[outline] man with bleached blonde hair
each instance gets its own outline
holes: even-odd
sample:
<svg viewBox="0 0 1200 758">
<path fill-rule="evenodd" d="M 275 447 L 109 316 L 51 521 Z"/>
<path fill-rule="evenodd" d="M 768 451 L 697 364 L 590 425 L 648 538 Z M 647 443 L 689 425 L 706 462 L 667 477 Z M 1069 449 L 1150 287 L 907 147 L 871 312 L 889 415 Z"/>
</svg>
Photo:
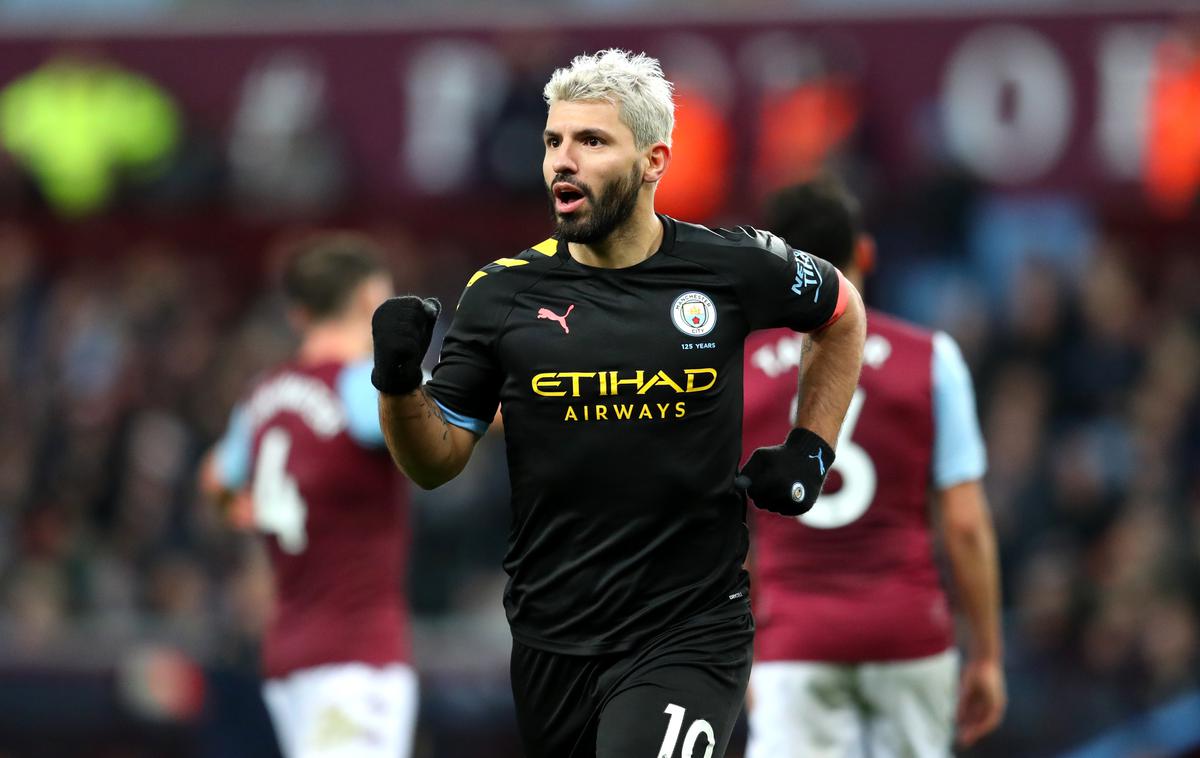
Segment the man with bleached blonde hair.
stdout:
<svg viewBox="0 0 1200 758">
<path fill-rule="evenodd" d="M 775 236 L 746 227 L 713 230 L 654 213 L 654 190 L 671 162 L 672 88 L 655 59 L 614 49 L 578 57 L 547 83 L 543 171 L 556 229 L 552 237 L 482 268 L 469 280 L 431 380 L 423 385 L 420 367 L 439 309 L 437 301 L 411 296 L 389 299 L 374 314 L 375 370 L 383 427 L 393 458 L 418 486 L 434 488 L 459 473 L 501 403 L 512 487 L 513 524 L 504 568 L 510 576 L 504 601 L 514 638 L 511 671 L 519 728 L 528 758 L 719 758 L 724 754 L 749 676 L 753 631 L 744 563 L 747 547 L 745 490 L 764 508 L 798 514 L 810 508 L 833 461 L 832 446 L 852 395 L 861 362 L 864 316 L 858 293 L 828 263 L 791 249 Z M 750 331 L 774 325 L 813 333 L 815 358 L 805 376 L 803 405 L 785 443 L 758 451 L 739 474 L 743 341 Z"/>
</svg>

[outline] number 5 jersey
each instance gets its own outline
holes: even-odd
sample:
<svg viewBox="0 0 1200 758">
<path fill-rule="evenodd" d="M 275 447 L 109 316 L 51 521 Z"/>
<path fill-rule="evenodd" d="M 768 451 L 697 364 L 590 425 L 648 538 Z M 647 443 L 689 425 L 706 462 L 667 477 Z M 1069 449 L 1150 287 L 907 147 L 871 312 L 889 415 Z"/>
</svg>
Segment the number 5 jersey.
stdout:
<svg viewBox="0 0 1200 758">
<path fill-rule="evenodd" d="M 937 654 L 953 644 L 952 620 L 934 559 L 929 499 L 935 491 L 982 477 L 986 467 L 970 377 L 957 346 L 948 335 L 931 333 L 873 311 L 869 315 L 861 379 L 838 440 L 837 457 L 823 495 L 809 513 L 795 519 L 752 509 L 754 598 L 757 623 L 756 659 L 821 661 L 850 663 L 909 659 Z M 744 456 L 763 445 L 777 444 L 787 433 L 795 407 L 802 335 L 773 329 L 751 335 L 746 344 Z"/>
</svg>

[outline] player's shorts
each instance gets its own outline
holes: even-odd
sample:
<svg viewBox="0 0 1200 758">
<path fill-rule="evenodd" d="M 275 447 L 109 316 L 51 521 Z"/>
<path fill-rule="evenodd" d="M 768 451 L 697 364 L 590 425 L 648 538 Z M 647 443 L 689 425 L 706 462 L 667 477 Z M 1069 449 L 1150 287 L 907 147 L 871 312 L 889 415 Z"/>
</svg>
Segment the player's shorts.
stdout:
<svg viewBox="0 0 1200 758">
<path fill-rule="evenodd" d="M 512 680 L 519 730 L 527 758 L 629 758 L 633 756 L 655 756 L 659 758 L 722 758 L 741 709 L 752 663 L 754 622 L 748 611 L 732 617 L 692 619 L 675 626 L 630 652 L 597 656 L 568 655 L 545 651 L 514 641 L 512 656 Z"/>
<path fill-rule="evenodd" d="M 951 756 L 959 662 L 955 649 L 929 657 L 904 661 L 858 664 L 779 661 L 756 663 L 751 676 L 750 737 L 745 758 L 930 758 Z"/>
<path fill-rule="evenodd" d="M 284 758 L 409 758 L 412 749 L 418 701 L 417 676 L 410 666 L 400 664 L 378 667 L 360 663 L 340 663 L 299 670 L 283 678 L 268 680 L 264 685 L 264 695 Z"/>
</svg>

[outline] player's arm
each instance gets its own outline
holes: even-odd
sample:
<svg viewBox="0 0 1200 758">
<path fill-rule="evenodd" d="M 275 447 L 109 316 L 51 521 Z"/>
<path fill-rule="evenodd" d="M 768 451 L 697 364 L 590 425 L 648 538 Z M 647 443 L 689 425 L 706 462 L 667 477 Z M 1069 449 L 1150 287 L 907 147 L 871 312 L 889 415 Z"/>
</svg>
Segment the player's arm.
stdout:
<svg viewBox="0 0 1200 758">
<path fill-rule="evenodd" d="M 448 422 L 446 416 L 426 387 L 422 387 L 402 395 L 389 395 L 381 392 L 379 399 L 380 421 L 386 443 L 395 463 L 415 484 L 424 489 L 433 489 L 457 476 L 465 466 L 472 453 L 478 437 L 472 432 Z"/>
<path fill-rule="evenodd" d="M 464 466 L 474 444 L 473 435 L 457 427 L 435 423 L 428 426 L 408 416 L 440 415 L 441 411 L 427 394 L 423 386 L 410 393 L 391 395 L 377 391 L 372 382 L 373 362 L 366 361 L 347 365 L 338 376 L 337 389 L 346 412 L 348 432 L 355 441 L 367 448 L 387 447 L 397 465 L 419 486 L 432 488 L 453 477 Z M 427 461 L 424 456 L 437 456 L 433 462 Z M 414 457 L 413 452 L 425 453 Z"/>
<path fill-rule="evenodd" d="M 858 382 L 866 333 L 866 312 L 860 295 L 851 283 L 839 275 L 840 297 L 845 297 L 844 309 L 834 316 L 831 323 L 809 334 L 806 340 L 807 348 L 799 373 L 798 402 L 795 427 L 808 429 L 826 441 L 835 449 L 843 421 Z"/>
<path fill-rule="evenodd" d="M 934 461 L 935 509 L 950 565 L 954 592 L 966 620 L 968 635 L 967 661 L 963 671 L 957 719 L 960 742 L 967 747 L 994 729 L 1002 719 L 1006 704 L 1000 612 L 999 571 L 995 532 L 981 479 L 986 470 L 986 457 L 977 419 L 971 376 L 956 345 L 948 335 L 937 334 L 934 343 L 933 388 L 935 427 Z"/>
<path fill-rule="evenodd" d="M 235 408 L 232 414 L 224 436 L 202 456 L 197 473 L 197 484 L 199 492 L 215 504 L 228 524 L 240 530 L 252 527 L 253 517 L 252 503 L 246 490 L 251 453 L 251 433 L 245 413 L 239 408 Z"/>
<path fill-rule="evenodd" d="M 759 259 L 769 265 L 759 266 L 761 279 L 747 302 L 751 304 L 747 311 L 752 328 L 783 326 L 808 333 L 807 352 L 799 377 L 798 404 L 794 427 L 781 445 L 755 450 L 740 473 L 736 483 L 746 488 L 756 506 L 786 515 L 798 515 L 812 509 L 834 460 L 834 447 L 859 378 L 866 332 L 866 310 L 856 289 L 829 263 L 799 251 L 793 251 L 776 238 L 770 237 L 770 257 Z"/>
<path fill-rule="evenodd" d="M 939 492 L 934 502 L 939 513 L 955 594 L 965 616 L 968 633 L 967 658 L 962 675 L 957 718 L 960 744 L 969 746 L 996 728 L 1002 719 L 1006 705 L 1006 693 L 1003 669 L 1003 647 L 1000 629 L 999 578 L 996 542 L 990 514 L 981 483 L 977 480 L 959 484 Z"/>
<path fill-rule="evenodd" d="M 477 440 L 485 433 L 498 405 L 499 376 L 491 350 L 491 337 L 496 324 L 487 309 L 489 301 L 477 288 L 464 296 L 442 349 L 442 357 L 430 382 L 422 384 L 421 362 L 427 350 L 440 307 L 436 300 L 411 296 L 392 298 L 379 307 L 373 319 L 375 363 L 370 380 L 379 391 L 379 419 L 385 442 L 395 463 L 414 483 L 425 489 L 435 488 L 458 475 L 467 464 Z"/>
<path fill-rule="evenodd" d="M 224 485 L 219 474 L 217 462 L 218 446 L 214 445 L 203 454 L 197 470 L 197 487 L 201 494 L 222 506 L 230 499 L 234 491 Z"/>
</svg>

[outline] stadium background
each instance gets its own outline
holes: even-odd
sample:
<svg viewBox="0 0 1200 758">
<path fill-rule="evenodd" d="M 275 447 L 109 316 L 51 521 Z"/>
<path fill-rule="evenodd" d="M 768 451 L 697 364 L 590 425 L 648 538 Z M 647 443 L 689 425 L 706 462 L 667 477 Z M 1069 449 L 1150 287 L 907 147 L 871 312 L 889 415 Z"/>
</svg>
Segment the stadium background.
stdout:
<svg viewBox="0 0 1200 758">
<path fill-rule="evenodd" d="M 249 378 L 292 346 L 273 285 L 281 248 L 308 229 L 364 228 L 386 243 L 402 288 L 452 301 L 476 267 L 545 238 L 550 225 L 540 184 L 541 83 L 575 53 L 619 45 L 659 56 L 681 95 L 675 161 L 660 194 L 663 210 L 707 224 L 755 223 L 766 192 L 830 167 L 863 196 L 882 262 L 866 293 L 871 303 L 954 334 L 974 369 L 991 467 L 987 482 L 1001 545 L 1010 708 L 1004 726 L 970 756 L 1179 756 L 1200 746 L 1200 148 L 1200 9 L 1190 4 L 872 0 L 749 7 L 742 3 L 627 0 L 489 4 L 271 1 L 247 5 L 197 0 L 0 0 L 0 757 L 272 756 L 270 728 L 257 696 L 255 647 L 270 600 L 266 567 L 253 539 L 229 532 L 195 491 L 196 464 Z M 502 440 L 486 438 L 464 476 L 434 493 L 418 493 L 410 585 L 423 694 L 417 757 L 515 757 L 499 567 L 508 521 Z"/>
</svg>

